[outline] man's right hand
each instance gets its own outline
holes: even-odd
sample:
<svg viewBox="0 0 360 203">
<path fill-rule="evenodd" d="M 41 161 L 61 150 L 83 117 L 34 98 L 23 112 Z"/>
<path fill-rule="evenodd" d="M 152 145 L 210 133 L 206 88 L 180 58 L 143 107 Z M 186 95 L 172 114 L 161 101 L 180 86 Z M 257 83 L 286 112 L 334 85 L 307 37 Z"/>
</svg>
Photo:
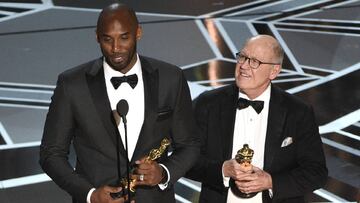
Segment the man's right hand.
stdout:
<svg viewBox="0 0 360 203">
<path fill-rule="evenodd" d="M 114 199 L 110 196 L 110 193 L 116 193 L 121 191 L 123 189 L 120 187 L 113 187 L 107 186 L 103 186 L 99 188 L 98 188 L 92 193 L 90 198 L 91 202 L 92 203 L 123 203 L 125 202 L 124 198 L 120 198 Z M 134 199 L 131 203 L 135 203 Z"/>
</svg>

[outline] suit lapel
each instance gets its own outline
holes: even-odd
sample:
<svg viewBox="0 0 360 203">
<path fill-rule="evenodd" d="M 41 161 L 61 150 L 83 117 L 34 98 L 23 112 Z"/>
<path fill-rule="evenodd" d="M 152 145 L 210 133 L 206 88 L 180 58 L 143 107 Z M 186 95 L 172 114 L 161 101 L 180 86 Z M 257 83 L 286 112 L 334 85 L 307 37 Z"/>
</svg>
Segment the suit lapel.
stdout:
<svg viewBox="0 0 360 203">
<path fill-rule="evenodd" d="M 272 85 L 270 101 L 269 106 L 269 112 L 268 117 L 267 132 L 266 136 L 264 156 L 265 156 L 264 161 L 264 170 L 268 171 L 271 167 L 272 162 L 276 153 L 280 149 L 281 141 L 281 136 L 283 128 L 287 113 L 287 109 L 285 107 L 282 103 L 283 97 L 281 90 L 276 87 L 277 86 Z"/>
<path fill-rule="evenodd" d="M 232 154 L 233 136 L 234 132 L 235 120 L 237 104 L 238 93 L 238 89 L 235 84 L 230 86 L 227 90 L 227 96 L 225 96 L 222 100 L 220 108 L 221 122 L 221 132 L 223 136 L 223 147 L 222 145 L 223 151 L 223 157 L 225 160 L 230 159 Z"/>
<path fill-rule="evenodd" d="M 119 138 L 120 136 L 114 120 L 106 88 L 104 74 L 102 66 L 102 60 L 98 59 L 94 64 L 90 71 L 86 74 L 86 78 L 94 105 L 95 105 L 97 112 L 110 139 L 112 147 L 116 147 L 116 138 Z M 120 138 L 120 153 L 126 158 L 126 153 L 123 145 Z M 104 139 L 104 145 L 102 150 L 106 150 L 109 146 L 108 142 L 105 142 L 106 139 Z M 98 135 L 101 136 L 103 135 Z"/>
<path fill-rule="evenodd" d="M 155 124 L 157 116 L 158 93 L 159 83 L 159 76 L 157 68 L 152 67 L 150 63 L 144 58 L 140 57 L 141 64 L 143 77 L 144 86 L 145 110 L 144 122 L 135 148 L 133 156 L 131 160 L 132 162 L 140 158 L 140 156 L 148 153 L 149 152 L 144 150 L 150 148 L 151 142 L 148 141 L 152 139 L 148 136 L 152 136 L 153 128 Z"/>
</svg>

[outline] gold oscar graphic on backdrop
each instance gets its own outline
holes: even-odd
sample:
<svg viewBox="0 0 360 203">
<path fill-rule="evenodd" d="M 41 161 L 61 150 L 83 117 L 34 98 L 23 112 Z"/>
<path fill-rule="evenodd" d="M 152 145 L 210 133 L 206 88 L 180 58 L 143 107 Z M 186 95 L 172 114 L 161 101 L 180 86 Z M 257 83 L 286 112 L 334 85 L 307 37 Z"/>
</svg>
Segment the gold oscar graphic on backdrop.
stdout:
<svg viewBox="0 0 360 203">
<path fill-rule="evenodd" d="M 244 147 L 239 150 L 238 151 L 235 157 L 235 159 L 241 166 L 243 170 L 248 172 L 251 173 L 253 172 L 251 163 L 254 153 L 254 151 L 253 150 L 249 148 L 248 144 L 244 144 L 243 146 Z M 250 198 L 256 195 L 257 193 L 258 192 L 250 193 L 244 193 L 240 191 L 237 187 L 235 183 L 235 180 L 231 178 L 229 183 L 231 190 L 233 193 L 235 195 L 241 198 Z"/>
</svg>

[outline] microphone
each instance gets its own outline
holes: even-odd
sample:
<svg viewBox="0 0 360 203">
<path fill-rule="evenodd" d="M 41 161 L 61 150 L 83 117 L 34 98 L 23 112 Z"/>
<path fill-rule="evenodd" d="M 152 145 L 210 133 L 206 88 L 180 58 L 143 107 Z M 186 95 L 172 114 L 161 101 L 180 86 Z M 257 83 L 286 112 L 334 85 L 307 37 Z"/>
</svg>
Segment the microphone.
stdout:
<svg viewBox="0 0 360 203">
<path fill-rule="evenodd" d="M 127 123 L 126 116 L 128 112 L 129 108 L 128 102 L 126 100 L 122 99 L 117 103 L 116 110 L 122 119 L 124 124 L 125 136 L 126 157 L 127 162 L 126 160 L 127 176 L 127 190 L 126 192 L 124 187 L 123 190 L 123 195 L 125 191 L 125 196 L 127 193 L 128 197 L 126 202 L 131 202 L 130 182 L 129 162 L 129 158 L 128 157 L 129 155 L 128 150 L 127 131 Z M 119 184 L 121 181 L 120 167 L 119 148 L 119 144 L 117 144 L 117 148 L 118 166 L 118 178 Z M 119 139 L 118 137 L 117 142 L 119 142 L 118 139 Z"/>
<path fill-rule="evenodd" d="M 116 107 L 116 109 L 119 114 L 123 120 L 124 124 L 128 123 L 127 122 L 126 120 L 126 116 L 127 114 L 129 109 L 128 102 L 126 100 L 122 99 L 118 102 L 118 103 Z"/>
</svg>

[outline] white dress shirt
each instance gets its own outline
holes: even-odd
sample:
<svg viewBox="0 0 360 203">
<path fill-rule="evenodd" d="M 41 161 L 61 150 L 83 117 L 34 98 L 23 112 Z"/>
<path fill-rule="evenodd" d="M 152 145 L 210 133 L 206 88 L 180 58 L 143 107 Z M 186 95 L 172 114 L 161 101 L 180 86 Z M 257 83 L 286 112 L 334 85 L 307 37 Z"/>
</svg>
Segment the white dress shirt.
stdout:
<svg viewBox="0 0 360 203">
<path fill-rule="evenodd" d="M 116 106 L 118 102 L 122 99 L 124 99 L 128 102 L 129 108 L 128 114 L 126 116 L 127 121 L 128 153 L 128 157 L 130 161 L 131 159 L 138 139 L 144 120 L 144 86 L 143 82 L 141 65 L 139 57 L 137 55 L 137 60 L 133 67 L 125 74 L 122 73 L 113 69 L 107 64 L 105 59 L 103 63 L 106 88 L 111 107 L 111 109 L 116 111 Z M 136 74 L 138 78 L 138 82 L 134 89 L 126 82 L 124 82 L 116 89 L 112 86 L 111 79 L 113 77 L 119 77 L 133 75 L 131 74 Z M 125 134 L 124 123 L 121 121 L 118 127 L 119 132 L 123 143 L 125 148 Z"/>
<path fill-rule="evenodd" d="M 239 110 L 237 108 L 234 129 L 233 139 L 232 158 L 236 155 L 238 150 L 242 148 L 244 144 L 248 144 L 250 148 L 254 150 L 254 155 L 252 161 L 252 165 L 262 169 L 263 167 L 264 158 L 265 140 L 266 136 L 269 106 L 270 97 L 271 89 L 269 85 L 265 91 L 261 95 L 254 99 L 264 101 L 264 106 L 260 114 L 255 111 L 252 106 Z M 260 192 L 255 196 L 251 198 L 247 199 L 243 199 L 235 196 L 229 188 L 227 199 L 227 203 L 235 203 L 239 202 L 246 203 L 262 203 L 262 192 Z M 229 177 L 224 177 L 224 183 L 225 187 L 229 187 Z M 250 99 L 244 94 L 239 91 L 239 98 L 241 97 L 246 99 Z"/>
</svg>

